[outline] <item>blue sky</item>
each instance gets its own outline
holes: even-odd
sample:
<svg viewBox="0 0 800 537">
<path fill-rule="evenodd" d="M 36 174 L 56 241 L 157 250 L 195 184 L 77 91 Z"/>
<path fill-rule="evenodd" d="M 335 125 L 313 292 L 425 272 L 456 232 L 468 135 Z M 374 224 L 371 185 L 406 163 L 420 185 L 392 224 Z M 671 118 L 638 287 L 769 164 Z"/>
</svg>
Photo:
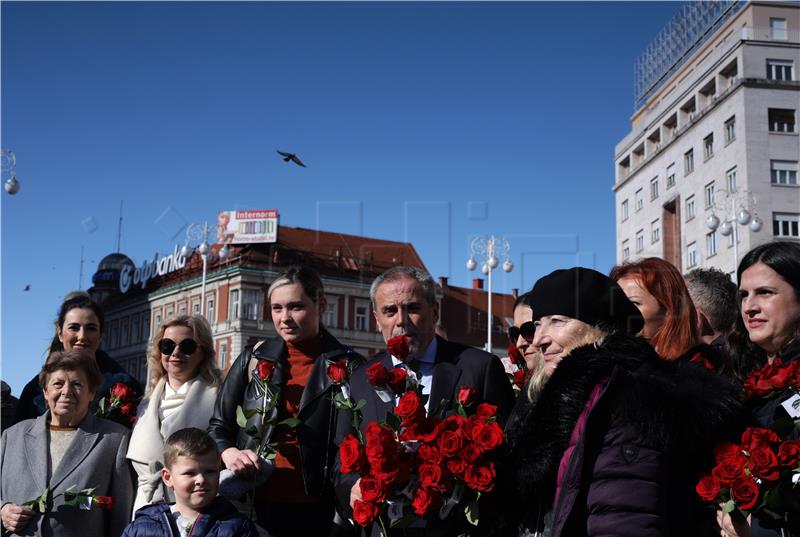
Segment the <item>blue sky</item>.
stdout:
<svg viewBox="0 0 800 537">
<path fill-rule="evenodd" d="M 279 209 L 282 224 L 413 242 L 434 277 L 449 276 L 451 284 L 468 286 L 476 274 L 465 270 L 469 241 L 474 235 L 491 233 L 509 238 L 515 271 L 495 274 L 495 289 L 526 288 L 555 268 L 580 264 L 606 271 L 614 264 L 613 147 L 630 130 L 634 60 L 678 8 L 678 3 L 160 3 L 32 3 L 2 2 L 2 147 L 15 151 L 21 190 L 15 197 L 2 192 L 2 375 L 16 395 L 41 366 L 61 297 L 79 286 L 81 252 L 84 248 L 83 288 L 88 287 L 99 260 L 116 249 L 119 203 L 124 202 L 121 250 L 138 263 L 183 241 L 185 224 L 214 219 L 218 209 Z M 305 170 L 280 160 L 275 149 L 295 151 L 308 166 Z"/>
</svg>

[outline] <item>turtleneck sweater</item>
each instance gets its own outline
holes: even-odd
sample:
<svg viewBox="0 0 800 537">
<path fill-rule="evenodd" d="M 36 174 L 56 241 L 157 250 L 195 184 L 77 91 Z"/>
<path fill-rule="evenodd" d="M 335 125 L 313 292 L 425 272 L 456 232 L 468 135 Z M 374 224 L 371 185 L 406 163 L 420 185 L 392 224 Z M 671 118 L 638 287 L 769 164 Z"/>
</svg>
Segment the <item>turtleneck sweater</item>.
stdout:
<svg viewBox="0 0 800 537">
<path fill-rule="evenodd" d="M 262 499 L 269 501 L 293 503 L 316 503 L 320 498 L 306 496 L 301 468 L 299 444 L 296 429 L 283 426 L 278 426 L 272 440 L 281 444 L 275 460 L 276 468 L 265 487 L 261 487 Z M 310 340 L 295 344 L 287 342 L 287 352 L 284 373 L 285 377 L 278 419 L 282 420 L 290 417 L 297 418 L 302 396 L 316 359 L 322 352 L 322 341 L 320 337 L 315 337 Z"/>
</svg>

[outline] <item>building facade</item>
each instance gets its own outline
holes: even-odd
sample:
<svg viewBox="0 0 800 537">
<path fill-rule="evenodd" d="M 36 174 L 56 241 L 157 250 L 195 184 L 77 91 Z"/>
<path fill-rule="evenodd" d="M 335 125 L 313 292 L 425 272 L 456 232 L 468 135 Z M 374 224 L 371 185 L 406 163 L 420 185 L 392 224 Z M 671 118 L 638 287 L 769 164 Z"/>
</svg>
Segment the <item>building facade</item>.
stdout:
<svg viewBox="0 0 800 537">
<path fill-rule="evenodd" d="M 146 357 L 152 345 L 152 337 L 164 321 L 178 314 L 202 314 L 212 327 L 217 364 L 225 372 L 245 346 L 276 335 L 265 292 L 276 276 L 292 264 L 309 265 L 319 272 L 323 282 L 328 306 L 323 315 L 322 324 L 338 339 L 364 356 L 370 356 L 384 347 L 383 339 L 376 326 L 369 297 L 370 286 L 375 277 L 392 266 L 406 265 L 428 270 L 411 244 L 293 227 L 281 226 L 276 243 L 250 244 L 231 247 L 231 255 L 223 261 L 218 258 L 219 245 L 213 245 L 203 290 L 201 257 L 196 254 L 184 261 L 163 256 L 142 264 L 134 277 L 134 263 L 122 253 L 110 254 L 100 262 L 89 293 L 105 310 L 103 349 L 142 383 L 148 378 Z M 486 297 L 478 283 L 473 291 L 446 285 L 436 286 L 440 312 L 440 331 L 456 341 L 481 347 L 486 337 Z M 512 296 L 495 293 L 493 309 L 494 349 L 501 353 L 507 344 L 505 333 L 509 321 L 503 308 Z M 150 270 L 151 278 L 141 278 L 145 270 Z"/>
<path fill-rule="evenodd" d="M 665 258 L 684 272 L 703 266 L 713 266 L 733 275 L 740 257 L 752 247 L 776 238 L 800 240 L 800 182 L 797 175 L 800 149 L 797 120 L 800 97 L 798 66 L 800 62 L 800 3 L 750 1 L 746 2 L 702 2 L 686 4 L 638 61 L 636 105 L 631 132 L 615 147 L 616 249 L 618 262 L 652 256 Z"/>
</svg>

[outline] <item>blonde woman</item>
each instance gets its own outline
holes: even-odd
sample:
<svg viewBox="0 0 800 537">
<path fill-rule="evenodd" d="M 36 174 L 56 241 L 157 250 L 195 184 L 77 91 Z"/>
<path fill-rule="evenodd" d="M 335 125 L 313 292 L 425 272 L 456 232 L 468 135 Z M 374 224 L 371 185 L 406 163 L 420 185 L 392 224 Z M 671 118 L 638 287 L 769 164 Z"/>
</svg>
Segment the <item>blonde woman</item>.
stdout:
<svg viewBox="0 0 800 537">
<path fill-rule="evenodd" d="M 160 471 L 163 466 L 164 441 L 172 432 L 189 427 L 207 429 L 213 411 L 221 376 L 214 362 L 215 354 L 210 327 L 204 317 L 181 315 L 166 321 L 154 336 L 148 360 L 150 375 L 146 393 L 137 411 L 138 420 L 132 434 L 127 456 L 138 475 L 137 491 L 133 510 L 154 503 L 174 501 L 171 491 L 164 486 L 160 477 Z"/>
</svg>

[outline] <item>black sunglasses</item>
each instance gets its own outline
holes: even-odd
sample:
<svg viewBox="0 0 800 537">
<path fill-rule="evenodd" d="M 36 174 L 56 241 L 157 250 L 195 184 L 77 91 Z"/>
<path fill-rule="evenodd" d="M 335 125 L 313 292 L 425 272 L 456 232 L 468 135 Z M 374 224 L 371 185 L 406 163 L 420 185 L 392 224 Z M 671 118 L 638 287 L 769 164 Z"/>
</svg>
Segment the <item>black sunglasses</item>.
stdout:
<svg viewBox="0 0 800 537">
<path fill-rule="evenodd" d="M 526 321 L 518 327 L 513 326 L 508 328 L 508 335 L 510 343 L 515 344 L 517 340 L 520 336 L 529 342 L 533 339 L 535 331 L 535 326 L 533 321 Z"/>
<path fill-rule="evenodd" d="M 158 346 L 161 353 L 165 355 L 171 355 L 176 347 L 177 346 L 181 352 L 186 355 L 190 355 L 194 353 L 198 347 L 197 342 L 190 338 L 185 339 L 178 344 L 172 340 L 167 338 L 165 338 L 159 341 Z"/>
</svg>

